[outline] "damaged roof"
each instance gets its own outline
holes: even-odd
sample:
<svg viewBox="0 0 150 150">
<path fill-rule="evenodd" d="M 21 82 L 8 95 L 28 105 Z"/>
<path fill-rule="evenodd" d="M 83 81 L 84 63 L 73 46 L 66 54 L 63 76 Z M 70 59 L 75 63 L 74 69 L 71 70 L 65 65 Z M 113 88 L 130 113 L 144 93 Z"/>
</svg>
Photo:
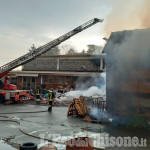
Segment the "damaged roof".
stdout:
<svg viewBox="0 0 150 150">
<path fill-rule="evenodd" d="M 133 40 L 136 41 L 140 41 L 144 43 L 144 44 L 146 44 L 149 43 L 150 46 L 150 32 L 150 28 L 147 29 L 142 29 L 128 30 L 113 32 L 111 34 L 108 40 L 106 45 L 105 46 L 103 50 L 103 54 L 104 53 L 110 52 L 109 51 L 114 49 L 117 45 L 120 45 L 126 41 L 127 43 L 128 41 L 129 40 L 126 40 L 134 36 L 135 39 L 135 36 L 137 40 Z M 138 42 L 132 44 L 137 44 L 137 48 L 139 44 L 140 46 L 140 43 Z M 149 40 L 149 42 L 144 42 L 146 43 L 143 42 L 146 40 Z"/>
</svg>

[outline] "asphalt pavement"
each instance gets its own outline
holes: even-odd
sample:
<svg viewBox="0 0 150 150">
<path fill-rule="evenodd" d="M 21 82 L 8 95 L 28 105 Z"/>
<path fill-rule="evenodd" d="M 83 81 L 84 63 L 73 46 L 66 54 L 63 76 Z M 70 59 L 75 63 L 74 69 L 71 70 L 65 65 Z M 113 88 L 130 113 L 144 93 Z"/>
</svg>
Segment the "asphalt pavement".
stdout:
<svg viewBox="0 0 150 150">
<path fill-rule="evenodd" d="M 150 149 L 149 140 L 150 142 L 150 133 L 146 131 L 134 129 L 130 129 L 121 127 L 113 127 L 109 125 L 104 125 L 93 123 L 88 123 L 83 121 L 82 118 L 72 117 L 67 117 L 67 113 L 68 107 L 53 107 L 53 109 L 51 113 L 47 111 L 47 106 L 34 105 L 28 104 L 15 104 L 5 105 L 1 104 L 0 107 L 0 111 L 1 113 L 14 112 L 22 112 L 41 111 L 45 111 L 47 112 L 33 113 L 25 113 L 5 114 L 1 114 L 0 116 L 7 116 L 12 119 L 14 119 L 21 122 L 22 127 L 25 132 L 39 136 L 61 141 L 65 141 L 74 137 L 89 136 L 93 138 L 94 140 L 94 145 L 97 147 L 105 147 L 104 145 L 100 145 L 98 144 L 96 136 L 99 135 L 104 136 L 106 135 L 118 137 L 119 136 L 123 137 L 128 136 L 132 136 L 130 137 L 136 136 L 139 138 L 146 138 L 147 140 L 147 146 L 143 148 L 142 149 L 146 149 L 146 150 Z M 0 121 L 0 135 L 1 139 L 12 137 L 9 142 L 4 142 L 4 140 L 0 140 L 0 150 L 2 149 L 7 150 L 15 150 L 15 144 L 11 143 L 16 143 L 21 144 L 27 142 L 33 142 L 38 144 L 38 147 L 41 147 L 43 145 L 49 143 L 46 141 L 31 137 L 20 132 L 18 124 L 14 122 L 4 122 Z M 58 149 L 65 149 L 65 145 L 64 145 L 53 143 L 53 145 L 56 145 Z M 9 119 L 7 118 L 6 118 L 0 117 L 0 119 Z M 120 148 L 113 148 L 111 148 L 116 150 Z M 135 148 L 127 148 L 130 150 Z M 140 149 L 142 148 L 137 148 L 136 149 Z M 122 150 L 125 148 L 121 148 Z"/>
</svg>

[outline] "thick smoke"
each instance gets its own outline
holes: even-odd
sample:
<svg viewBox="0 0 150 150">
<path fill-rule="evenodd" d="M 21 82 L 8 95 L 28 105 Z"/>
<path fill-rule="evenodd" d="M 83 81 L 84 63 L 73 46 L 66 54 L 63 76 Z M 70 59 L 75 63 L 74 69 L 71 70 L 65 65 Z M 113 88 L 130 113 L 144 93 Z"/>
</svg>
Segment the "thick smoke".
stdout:
<svg viewBox="0 0 150 150">
<path fill-rule="evenodd" d="M 139 30 L 127 31 L 112 33 L 110 39 L 105 48 L 107 52 L 106 75 L 107 73 L 107 100 L 109 103 L 109 108 L 110 108 L 114 111 L 130 111 L 137 112 L 136 108 L 137 104 L 141 106 L 146 102 L 144 99 L 146 95 L 143 98 L 142 94 L 150 93 L 149 92 L 148 88 L 149 90 L 150 85 L 148 81 L 149 79 L 147 72 L 148 73 L 150 69 L 150 58 L 149 60 L 150 52 L 150 29 L 142 29 L 144 30 Z"/>
<path fill-rule="evenodd" d="M 105 21 L 105 25 L 104 29 L 107 37 L 108 36 L 111 34 L 111 32 L 125 30 L 130 30 L 140 28 L 146 28 L 150 27 L 150 14 L 149 16 L 150 1 L 148 0 L 111 0 L 112 4 L 112 9 L 109 15 L 106 19 Z"/>
<path fill-rule="evenodd" d="M 96 95 L 102 96 L 106 95 L 106 73 L 103 73 L 98 76 L 97 77 L 95 76 L 91 78 L 92 80 L 87 81 L 83 83 L 80 79 L 80 85 L 83 85 L 81 86 L 80 86 L 73 91 L 71 91 L 65 94 L 68 96 L 71 96 L 75 98 L 77 98 L 81 96 L 86 96 L 88 97 Z M 95 83 L 95 86 L 93 86 L 91 85 L 94 83 Z M 92 82 L 91 82 L 93 79 L 93 83 Z"/>
<path fill-rule="evenodd" d="M 65 94 L 71 96 L 75 98 L 79 98 L 80 96 L 84 96 L 88 97 L 96 95 L 100 96 L 104 96 L 105 94 L 105 89 L 103 86 L 100 90 L 98 87 L 94 86 L 91 87 L 86 90 L 81 90 L 71 91 Z"/>
<path fill-rule="evenodd" d="M 94 119 L 100 120 L 99 121 L 104 123 L 108 123 L 114 126 L 126 126 L 130 127 L 139 128 L 147 129 L 148 125 L 145 119 L 145 118 L 138 116 L 140 115 L 134 114 L 129 115 L 131 116 L 122 115 L 122 116 L 109 113 L 110 112 L 100 110 L 98 107 L 93 108 L 95 109 L 91 109 L 90 114 L 90 116 Z"/>
</svg>

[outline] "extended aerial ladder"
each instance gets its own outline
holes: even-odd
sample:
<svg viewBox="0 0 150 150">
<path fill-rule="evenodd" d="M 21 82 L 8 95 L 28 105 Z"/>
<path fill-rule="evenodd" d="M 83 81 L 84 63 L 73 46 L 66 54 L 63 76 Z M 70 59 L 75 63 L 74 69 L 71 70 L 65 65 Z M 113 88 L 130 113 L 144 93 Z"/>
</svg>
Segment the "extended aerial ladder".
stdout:
<svg viewBox="0 0 150 150">
<path fill-rule="evenodd" d="M 48 51 L 61 43 L 65 41 L 71 37 L 88 28 L 99 22 L 103 22 L 103 20 L 96 18 L 93 19 L 81 25 L 69 32 L 50 42 L 36 49 L 31 51 L 24 55 L 6 64 L 0 67 L 0 78 L 1 78 L 7 74 L 8 72 L 17 67 L 29 62 L 30 61 L 34 60 L 36 58 L 42 54 L 46 53 Z"/>
</svg>

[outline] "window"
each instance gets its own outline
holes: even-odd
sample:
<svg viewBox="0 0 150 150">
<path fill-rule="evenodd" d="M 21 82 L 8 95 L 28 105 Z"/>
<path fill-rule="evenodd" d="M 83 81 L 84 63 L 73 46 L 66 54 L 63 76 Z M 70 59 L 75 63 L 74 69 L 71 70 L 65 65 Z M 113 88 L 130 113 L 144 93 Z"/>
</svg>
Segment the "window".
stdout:
<svg viewBox="0 0 150 150">
<path fill-rule="evenodd" d="M 63 76 L 55 76 L 55 83 L 64 84 L 65 82 L 65 77 Z"/>
<path fill-rule="evenodd" d="M 52 76 L 49 76 L 49 83 L 53 83 L 53 79 Z"/>
<path fill-rule="evenodd" d="M 35 89 L 35 78 L 33 77 L 23 77 L 23 89 L 28 89 L 26 90 Z"/>
<path fill-rule="evenodd" d="M 59 83 L 59 76 L 55 76 L 55 83 Z"/>
<path fill-rule="evenodd" d="M 60 76 L 59 79 L 59 83 L 63 84 L 65 81 L 65 77 L 64 76 Z"/>
<path fill-rule="evenodd" d="M 40 75 L 37 79 L 37 83 L 40 84 L 41 84 L 41 77 Z"/>
<path fill-rule="evenodd" d="M 48 82 L 48 76 L 43 76 L 43 84 L 47 84 Z"/>
<path fill-rule="evenodd" d="M 70 76 L 66 76 L 66 83 L 69 84 L 70 84 L 71 80 L 71 77 Z"/>
<path fill-rule="evenodd" d="M 35 78 L 33 76 L 32 78 L 32 82 L 35 82 Z"/>
<path fill-rule="evenodd" d="M 23 89 L 26 89 L 26 77 L 23 77 Z"/>
<path fill-rule="evenodd" d="M 35 89 L 35 77 L 32 77 L 31 88 L 32 90 Z"/>
</svg>

